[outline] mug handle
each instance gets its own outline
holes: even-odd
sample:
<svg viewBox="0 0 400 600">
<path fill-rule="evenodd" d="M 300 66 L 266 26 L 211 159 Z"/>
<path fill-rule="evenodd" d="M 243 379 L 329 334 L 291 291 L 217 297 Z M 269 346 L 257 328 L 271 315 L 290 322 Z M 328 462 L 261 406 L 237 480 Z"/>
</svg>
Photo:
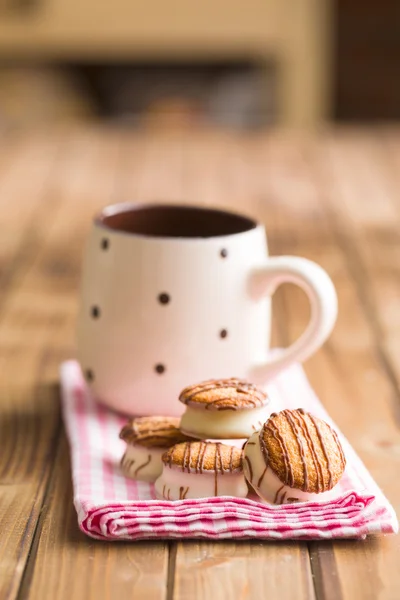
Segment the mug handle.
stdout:
<svg viewBox="0 0 400 600">
<path fill-rule="evenodd" d="M 256 382 L 262 383 L 273 377 L 294 362 L 303 362 L 314 353 L 325 342 L 332 330 L 336 320 L 338 307 L 336 291 L 332 281 L 324 269 L 317 264 L 307 259 L 293 256 L 280 256 L 267 258 L 264 264 L 254 269 L 250 276 L 250 293 L 256 301 L 265 296 L 271 296 L 282 283 L 294 283 L 305 291 L 309 299 L 311 307 L 311 318 L 304 332 L 295 342 L 263 364 L 256 365 L 252 371 L 252 379 Z"/>
</svg>

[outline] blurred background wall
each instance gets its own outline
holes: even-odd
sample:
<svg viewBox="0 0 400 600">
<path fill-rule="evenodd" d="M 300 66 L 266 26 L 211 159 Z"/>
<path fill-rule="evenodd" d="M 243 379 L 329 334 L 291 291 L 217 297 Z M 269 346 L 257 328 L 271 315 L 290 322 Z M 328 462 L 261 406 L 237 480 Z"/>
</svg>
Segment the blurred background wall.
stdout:
<svg viewBox="0 0 400 600">
<path fill-rule="evenodd" d="M 273 125 L 316 127 L 327 121 L 398 118 L 400 114 L 400 3 L 396 0 L 336 0 L 204 0 L 196 3 L 185 0 L 117 0 L 100 3 L 93 0 L 0 0 L 0 128 L 22 128 L 94 120 L 120 122 L 135 127 L 171 126 L 190 127 L 216 125 L 223 127 L 252 129 Z"/>
</svg>

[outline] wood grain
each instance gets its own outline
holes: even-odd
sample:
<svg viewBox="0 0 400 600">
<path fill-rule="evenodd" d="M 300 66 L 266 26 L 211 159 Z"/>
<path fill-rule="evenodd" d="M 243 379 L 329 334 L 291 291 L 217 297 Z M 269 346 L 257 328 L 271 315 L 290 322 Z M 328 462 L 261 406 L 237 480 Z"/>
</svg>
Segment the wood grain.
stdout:
<svg viewBox="0 0 400 600">
<path fill-rule="evenodd" d="M 379 130 L 379 134 L 357 129 L 325 133 L 319 136 L 278 132 L 268 135 L 230 135 L 209 131 L 191 135 L 179 133 L 135 133 L 93 128 L 10 140 L 6 153 L 0 145 L 0 375 L 0 437 L 3 451 L 0 455 L 0 597 L 41 599 L 134 597 L 143 598 L 257 598 L 265 592 L 270 598 L 363 599 L 394 600 L 400 587 L 399 538 L 391 536 L 358 541 L 301 543 L 211 542 L 108 544 L 90 540 L 79 532 L 73 507 L 68 451 L 60 420 L 57 375 L 59 362 L 72 354 L 81 255 L 92 214 L 106 203 L 124 200 L 189 202 L 235 209 L 260 218 L 267 227 L 271 254 L 294 253 L 318 261 L 331 275 L 339 293 L 340 313 L 334 333 L 323 349 L 305 364 L 308 375 L 327 408 L 399 512 L 400 506 L 399 466 L 400 448 L 399 342 L 400 324 L 398 294 L 400 243 L 397 226 L 400 216 L 400 133 Z M 309 308 L 303 293 L 290 285 L 280 288 L 274 298 L 274 341 L 285 345 L 295 338 L 307 323 Z"/>
<path fill-rule="evenodd" d="M 114 136 L 98 139 L 94 132 L 72 144 L 77 162 L 73 167 L 73 175 L 63 189 L 63 198 L 58 212 L 46 234 L 36 260 L 25 278 L 23 287 L 10 305 L 12 310 L 22 311 L 17 298 L 35 299 L 36 313 L 32 320 L 47 327 L 56 325 L 55 329 L 44 331 L 48 335 L 41 340 L 42 352 L 51 354 L 51 359 L 47 359 L 47 372 L 41 375 L 41 381 L 54 380 L 57 376 L 59 362 L 72 354 L 72 338 L 74 330 L 78 276 L 83 244 L 92 215 L 102 206 L 116 200 L 114 193 L 115 176 L 119 150 L 118 139 Z M 70 466 L 65 464 L 66 447 L 64 443 L 62 450 L 56 454 L 44 498 L 46 509 L 38 522 L 30 554 L 30 562 L 23 575 L 21 591 L 23 597 L 41 598 L 70 597 L 80 597 L 107 598 L 112 597 L 113 589 L 120 590 L 124 593 L 137 587 L 139 592 L 148 594 L 149 598 L 162 598 L 166 587 L 166 577 L 161 566 L 166 564 L 168 557 L 167 546 L 137 545 L 124 546 L 124 553 L 114 559 L 119 568 L 108 564 L 109 546 L 104 544 L 98 560 L 92 560 L 93 548 L 83 536 L 77 537 L 82 551 L 77 552 L 76 543 L 69 544 L 69 536 L 77 531 L 76 514 L 73 509 L 70 486 L 65 487 L 70 477 Z M 71 573 L 92 562 L 94 571 L 86 569 L 84 577 L 71 578 Z M 53 521 L 58 521 L 61 545 L 55 545 Z M 50 555 L 54 579 L 48 577 L 47 571 Z M 158 583 L 149 573 L 153 568 L 160 572 Z M 58 409 L 60 398 L 52 396 L 52 405 Z M 57 446 L 60 429 L 53 426 Z M 45 302 L 46 295 L 51 293 L 51 307 Z M 70 518 L 65 521 L 66 506 L 70 507 Z M 61 476 L 64 482 L 64 488 L 58 484 Z M 49 316 L 47 320 L 43 318 L 43 309 Z M 61 576 L 65 571 L 65 581 Z"/>
<path fill-rule="evenodd" d="M 253 542 L 221 542 L 217 543 L 201 542 L 194 543 L 186 542 L 178 544 L 175 578 L 174 600 L 188 600 L 193 597 L 200 600 L 212 598 L 219 600 L 227 598 L 238 599 L 258 598 L 264 594 L 272 598 L 291 598 L 312 600 L 314 593 L 306 544 L 271 542 L 267 543 Z"/>
<path fill-rule="evenodd" d="M 398 389 L 387 372 L 388 358 L 370 321 L 372 306 L 366 304 L 365 298 L 369 296 L 370 290 L 360 284 L 359 273 L 367 270 L 362 261 L 354 271 L 354 262 L 357 258 L 352 251 L 357 238 L 353 229 L 348 244 L 341 244 L 342 237 L 353 222 L 349 215 L 341 220 L 333 218 L 332 209 L 343 212 L 349 207 L 337 193 L 338 189 L 332 180 L 328 183 L 315 171 L 320 163 L 324 146 L 304 144 L 302 155 L 307 158 L 298 166 L 302 178 L 314 186 L 316 194 L 310 194 L 307 204 L 310 212 L 318 202 L 322 221 L 330 224 L 331 230 L 325 236 L 324 244 L 318 249 L 295 226 L 292 211 L 285 211 L 285 219 L 289 226 L 293 221 L 293 237 L 285 243 L 286 250 L 302 254 L 322 264 L 332 276 L 338 292 L 341 309 L 335 331 L 325 347 L 306 364 L 307 371 L 325 405 L 360 455 L 397 510 L 399 509 L 399 486 L 396 474 L 399 468 L 398 449 L 400 445 L 399 422 L 397 418 Z M 398 537 L 368 539 L 362 542 L 316 543 L 310 544 L 310 556 L 317 598 L 394 598 L 400 580 L 394 564 L 398 561 L 400 548 Z M 285 297 L 283 304 L 286 314 L 284 321 L 289 331 L 289 338 L 294 338 L 306 321 L 308 309 L 303 295 L 294 288 L 281 291 Z M 368 164 L 368 177 L 371 181 L 374 164 Z M 339 181 L 355 181 L 349 173 Z M 360 146 L 354 157 L 365 156 Z M 365 213 L 375 209 L 368 207 L 361 218 L 368 218 Z M 276 240 L 277 252 L 281 251 L 279 240 Z M 361 205 L 354 215 L 363 213 Z M 342 147 L 340 156 L 347 156 Z M 353 197 L 363 198 L 361 192 Z M 375 256 L 380 257 L 378 246 Z"/>
<path fill-rule="evenodd" d="M 168 549 L 166 544 L 157 542 L 119 543 L 113 544 L 91 540 L 78 530 L 76 513 L 72 501 L 72 490 L 67 442 L 63 433 L 61 437 L 55 461 L 55 467 L 38 526 L 38 531 L 31 552 L 33 558 L 29 562 L 23 578 L 19 597 L 41 600 L 54 600 L 64 598 L 73 598 L 77 600 L 108 600 L 114 598 L 145 598 L 151 600 L 163 600 L 166 596 L 166 581 L 168 558 Z"/>
<path fill-rule="evenodd" d="M 352 384 L 353 392 L 362 395 L 364 402 L 356 418 L 357 427 L 352 426 L 352 442 L 399 513 L 400 505 L 398 477 L 399 467 L 400 427 L 399 360 L 388 339 L 394 340 L 397 320 L 388 314 L 398 293 L 395 283 L 399 276 L 397 256 L 400 248 L 396 231 L 399 219 L 398 190 L 393 184 L 388 169 L 390 161 L 384 162 L 380 137 L 366 138 L 362 133 L 351 140 L 339 140 L 331 146 L 329 154 L 331 170 L 330 193 L 326 197 L 338 246 L 342 248 L 348 268 L 348 275 L 357 296 L 354 300 L 363 318 L 358 320 L 358 326 L 353 335 L 366 340 L 368 332 L 369 343 L 364 345 L 364 369 L 369 373 L 368 384 L 363 384 L 360 376 L 349 372 L 345 359 L 341 361 L 342 381 Z M 396 598 L 400 582 L 400 575 L 396 569 L 400 554 L 400 543 L 397 536 L 364 541 L 360 556 L 352 552 L 350 544 L 336 545 L 334 552 L 338 575 L 342 582 L 343 598 L 351 598 L 362 590 L 365 598 Z M 348 148 L 348 161 L 345 169 L 352 169 L 352 178 L 344 176 L 342 160 L 337 156 L 343 146 Z M 368 421 L 361 417 L 367 410 L 370 415 Z M 334 190 L 341 195 L 333 200 Z"/>
<path fill-rule="evenodd" d="M 51 390 L 43 387 L 41 379 L 44 374 L 47 358 L 43 351 L 41 338 L 43 330 L 51 319 L 51 309 L 42 322 L 31 319 L 32 313 L 27 305 L 23 317 L 10 302 L 12 294 L 16 299 L 16 291 L 24 274 L 40 246 L 40 226 L 35 220 L 35 215 L 40 213 L 49 172 L 54 166 L 54 148 L 52 144 L 7 144 L 8 149 L 6 161 L 1 164 L 0 186 L 1 220 L 0 252 L 1 270 L 0 321 L 0 371 L 1 375 L 0 436 L 2 447 L 0 458 L 0 526 L 2 533 L 0 544 L 1 577 L 0 582 L 0 598 L 15 598 L 41 507 L 47 480 L 51 467 L 49 456 L 55 445 L 54 434 L 59 423 L 59 413 L 58 404 L 54 404 Z M 35 149 L 42 152 L 42 163 L 36 167 L 33 159 Z M 30 195 L 26 180 L 21 184 L 21 175 L 24 171 L 32 184 Z"/>
</svg>

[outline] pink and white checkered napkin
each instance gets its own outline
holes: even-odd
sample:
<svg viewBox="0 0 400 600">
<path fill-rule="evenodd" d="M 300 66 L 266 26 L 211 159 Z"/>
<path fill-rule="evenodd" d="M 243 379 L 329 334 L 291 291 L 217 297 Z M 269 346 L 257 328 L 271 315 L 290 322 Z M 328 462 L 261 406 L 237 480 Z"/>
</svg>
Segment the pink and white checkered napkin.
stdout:
<svg viewBox="0 0 400 600">
<path fill-rule="evenodd" d="M 337 487 L 338 495 L 335 499 L 319 503 L 313 502 L 274 506 L 248 499 L 225 497 L 171 502 L 156 500 L 153 485 L 125 478 L 120 471 L 119 464 L 125 445 L 118 437 L 125 418 L 95 403 L 85 384 L 79 365 L 74 361 L 68 361 L 61 366 L 61 378 L 63 411 L 72 457 L 72 471 L 75 505 L 81 530 L 92 538 L 114 540 L 134 540 L 155 538 L 264 539 L 325 539 L 359 537 L 374 533 L 397 533 L 398 523 L 394 510 L 346 439 L 340 436 L 347 459 L 346 472 Z M 275 379 L 268 389 L 274 403 L 274 409 L 302 407 L 327 421 L 331 421 L 309 384 L 302 367 L 294 365 Z"/>
</svg>

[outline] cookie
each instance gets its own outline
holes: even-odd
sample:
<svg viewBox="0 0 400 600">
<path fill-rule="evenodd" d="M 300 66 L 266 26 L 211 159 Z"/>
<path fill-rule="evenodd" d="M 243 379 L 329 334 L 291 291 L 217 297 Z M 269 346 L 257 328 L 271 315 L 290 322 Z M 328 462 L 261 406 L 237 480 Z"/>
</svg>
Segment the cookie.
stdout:
<svg viewBox="0 0 400 600">
<path fill-rule="evenodd" d="M 210 380 L 186 388 L 180 393 L 179 400 L 187 407 L 182 417 L 180 427 L 186 434 L 199 439 L 230 439 L 247 438 L 255 431 L 259 429 L 270 413 L 268 408 L 269 399 L 266 393 L 261 389 L 249 382 L 235 378 L 230 379 Z"/>
<path fill-rule="evenodd" d="M 346 461 L 340 441 L 334 429 L 324 421 L 301 409 L 295 410 L 284 410 L 278 413 L 273 413 L 260 430 L 252 435 L 244 447 L 244 473 L 247 480 L 262 499 L 275 504 L 299 502 L 315 499 L 324 500 L 333 495 L 331 491 L 341 478 L 345 469 Z"/>
<path fill-rule="evenodd" d="M 155 483 L 155 489 L 158 498 L 166 500 L 179 500 L 218 496 L 230 496 L 245 497 L 247 493 L 247 486 L 243 475 L 242 450 L 236 447 L 214 442 L 200 441 L 179 443 L 166 451 L 162 456 L 163 468 L 162 473 Z"/>
<path fill-rule="evenodd" d="M 121 469 L 126 476 L 135 479 L 152 482 L 162 473 L 162 456 L 166 449 L 180 442 L 190 439 L 179 430 L 179 418 L 157 416 L 155 417 L 140 417 L 129 421 L 123 428 L 120 433 L 120 438 L 126 442 L 127 446 L 126 451 L 121 461 Z"/>
</svg>

